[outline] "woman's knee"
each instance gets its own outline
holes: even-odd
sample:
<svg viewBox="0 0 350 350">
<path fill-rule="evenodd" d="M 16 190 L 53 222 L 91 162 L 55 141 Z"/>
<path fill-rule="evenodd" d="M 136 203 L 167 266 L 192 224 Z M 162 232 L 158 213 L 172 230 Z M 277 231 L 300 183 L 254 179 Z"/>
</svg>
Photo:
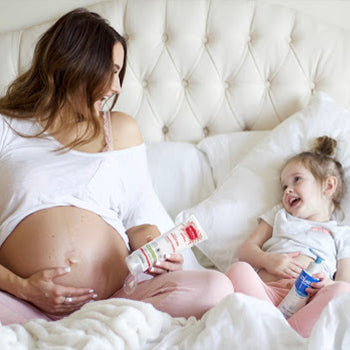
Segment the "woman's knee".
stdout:
<svg viewBox="0 0 350 350">
<path fill-rule="evenodd" d="M 231 282 L 227 276 L 223 273 L 218 271 L 212 270 L 206 270 L 202 277 L 201 283 L 201 287 L 197 290 L 198 296 L 197 294 L 198 299 L 191 301 L 199 304 L 199 310 L 203 313 L 211 308 L 217 304 L 223 299 L 230 294 L 233 293 L 233 287 Z"/>
<path fill-rule="evenodd" d="M 223 273 L 218 271 L 212 270 L 207 270 L 206 272 L 206 276 L 204 280 L 205 288 L 207 288 L 208 293 L 210 294 L 212 299 L 220 300 L 226 296 L 232 293 L 233 293 L 233 286 L 229 278 Z"/>
<path fill-rule="evenodd" d="M 209 270 L 197 271 L 191 276 L 188 276 L 192 279 L 183 285 L 188 287 L 191 286 L 191 292 L 194 297 L 195 294 L 199 302 L 205 302 L 206 304 L 215 305 L 222 299 L 233 292 L 233 287 L 231 282 L 227 276 L 223 273 L 215 270 L 211 270 L 207 269 Z M 178 286 L 181 288 L 181 285 Z"/>
<path fill-rule="evenodd" d="M 144 300 L 152 303 L 155 307 L 172 315 L 178 317 L 188 317 L 193 316 L 199 318 L 207 311 L 217 304 L 225 297 L 233 292 L 233 288 L 231 282 L 223 273 L 213 270 L 203 270 L 199 271 L 189 271 L 175 272 L 163 277 L 164 281 L 158 288 L 158 293 L 151 298 Z M 163 293 L 159 293 L 160 289 Z"/>
</svg>

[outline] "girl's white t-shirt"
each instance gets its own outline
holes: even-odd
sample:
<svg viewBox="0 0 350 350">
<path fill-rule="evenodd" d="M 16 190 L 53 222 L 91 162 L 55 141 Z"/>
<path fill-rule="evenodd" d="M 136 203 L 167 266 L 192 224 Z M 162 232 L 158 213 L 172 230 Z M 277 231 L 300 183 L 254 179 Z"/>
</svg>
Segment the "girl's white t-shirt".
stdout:
<svg viewBox="0 0 350 350">
<path fill-rule="evenodd" d="M 263 244 L 262 249 L 267 252 L 276 253 L 300 252 L 300 254 L 315 258 L 315 254 L 324 259 L 322 263 L 324 272 L 332 279 L 337 268 L 337 261 L 346 258 L 350 258 L 350 227 L 338 225 L 336 221 L 332 220 L 327 222 L 317 222 L 301 219 L 291 215 L 280 205 L 278 205 L 260 217 L 259 220 L 263 220 L 273 227 L 272 237 Z M 310 252 L 309 247 L 314 253 Z"/>
</svg>

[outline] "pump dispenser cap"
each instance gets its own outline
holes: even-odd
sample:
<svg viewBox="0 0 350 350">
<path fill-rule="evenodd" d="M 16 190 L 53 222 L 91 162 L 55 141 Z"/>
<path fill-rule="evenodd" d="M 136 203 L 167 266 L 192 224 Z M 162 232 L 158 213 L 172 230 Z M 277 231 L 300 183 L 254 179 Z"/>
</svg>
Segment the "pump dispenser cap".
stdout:
<svg viewBox="0 0 350 350">
<path fill-rule="evenodd" d="M 317 256 L 315 262 L 317 264 L 318 264 L 322 263 L 323 259 L 321 257 Z"/>
<path fill-rule="evenodd" d="M 315 263 L 317 264 L 321 264 L 324 259 L 325 258 L 323 258 L 319 256 L 310 248 L 309 247 L 309 251 L 316 256 Z"/>
<path fill-rule="evenodd" d="M 321 263 L 323 259 L 321 257 L 317 256 L 315 262 L 317 264 L 321 264 Z"/>
</svg>

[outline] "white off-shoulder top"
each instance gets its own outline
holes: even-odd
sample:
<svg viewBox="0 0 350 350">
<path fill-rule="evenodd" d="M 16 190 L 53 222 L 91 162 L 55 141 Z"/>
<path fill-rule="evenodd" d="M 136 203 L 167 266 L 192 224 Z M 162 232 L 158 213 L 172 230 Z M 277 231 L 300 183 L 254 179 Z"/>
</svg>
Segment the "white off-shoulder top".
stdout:
<svg viewBox="0 0 350 350">
<path fill-rule="evenodd" d="M 22 120 L 5 117 L 0 115 L 0 246 L 18 224 L 27 216 L 39 210 L 57 206 L 74 206 L 94 212 L 119 232 L 128 247 L 128 239 L 125 231 L 131 227 L 146 223 L 154 224 L 158 226 L 161 232 L 167 231 L 173 226 L 173 222 L 165 210 L 154 191 L 148 169 L 145 144 L 126 149 L 95 153 L 88 153 L 74 150 L 54 152 L 61 146 L 54 138 L 47 134 L 40 138 L 29 138 L 20 136 L 13 130 L 26 135 L 33 135 L 40 130 L 40 126 L 33 120 Z"/>
</svg>

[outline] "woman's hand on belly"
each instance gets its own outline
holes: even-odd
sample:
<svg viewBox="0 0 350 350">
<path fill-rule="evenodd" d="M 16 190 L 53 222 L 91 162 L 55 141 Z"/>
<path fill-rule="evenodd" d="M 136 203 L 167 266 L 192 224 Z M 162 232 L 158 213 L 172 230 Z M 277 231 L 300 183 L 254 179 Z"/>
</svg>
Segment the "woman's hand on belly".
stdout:
<svg viewBox="0 0 350 350">
<path fill-rule="evenodd" d="M 70 268 L 58 267 L 56 268 L 46 269 L 35 273 L 27 278 L 23 279 L 23 288 L 21 288 L 21 298 L 33 304 L 45 312 L 52 314 L 60 315 L 68 314 L 82 307 L 86 303 L 96 298 L 97 296 L 92 289 L 86 288 L 67 287 L 54 282 L 55 278 L 63 276 L 70 272 Z"/>
<path fill-rule="evenodd" d="M 16 228 L 6 240 L 0 248 L 0 264 L 21 278 L 21 287 L 15 290 L 22 290 L 23 280 L 26 291 L 26 299 L 46 311 L 55 310 L 64 312 L 78 307 L 91 299 L 94 293 L 98 294 L 97 300 L 108 298 L 122 287 L 128 272 L 125 262 L 125 258 L 129 253 L 124 241 L 117 231 L 96 214 L 76 207 L 53 207 L 36 212 L 28 216 L 18 224 Z M 72 303 L 75 307 L 62 305 L 65 296 L 73 298 Z M 71 273 L 63 273 L 65 265 L 71 267 Z M 57 273 L 53 272 L 55 267 L 64 267 Z M 87 292 L 91 289 L 95 290 L 92 295 Z"/>
</svg>

